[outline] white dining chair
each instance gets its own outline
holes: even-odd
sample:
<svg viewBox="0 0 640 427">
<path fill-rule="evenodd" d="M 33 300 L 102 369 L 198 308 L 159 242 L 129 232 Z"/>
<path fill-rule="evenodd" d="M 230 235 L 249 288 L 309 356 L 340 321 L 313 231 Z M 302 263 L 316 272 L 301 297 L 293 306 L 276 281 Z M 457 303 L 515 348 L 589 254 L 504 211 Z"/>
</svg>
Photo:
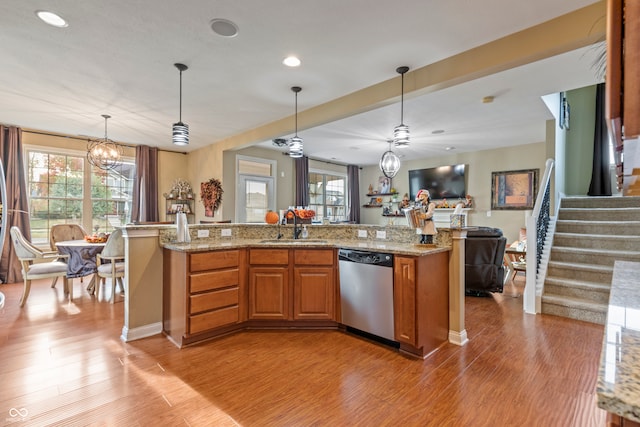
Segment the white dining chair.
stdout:
<svg viewBox="0 0 640 427">
<path fill-rule="evenodd" d="M 120 285 L 123 292 L 124 290 L 124 282 L 123 280 L 125 271 L 124 240 L 121 229 L 115 229 L 109 236 L 104 248 L 101 253 L 96 256 L 97 273 L 104 283 L 107 278 L 111 278 L 111 303 L 115 303 L 115 295 L 116 283 Z M 104 261 L 109 261 L 109 263 L 104 263 Z"/>
<path fill-rule="evenodd" d="M 16 254 L 22 265 L 22 272 L 24 283 L 23 295 L 20 300 L 20 307 L 24 306 L 30 293 L 31 281 L 35 279 L 62 277 L 64 282 L 64 293 L 69 295 L 71 301 L 73 297 L 73 288 L 69 284 L 67 277 L 67 264 L 62 260 L 68 258 L 68 255 L 63 255 L 51 253 L 46 253 L 34 246 L 25 238 L 20 230 L 17 226 L 12 226 L 10 230 L 11 238 Z"/>
</svg>

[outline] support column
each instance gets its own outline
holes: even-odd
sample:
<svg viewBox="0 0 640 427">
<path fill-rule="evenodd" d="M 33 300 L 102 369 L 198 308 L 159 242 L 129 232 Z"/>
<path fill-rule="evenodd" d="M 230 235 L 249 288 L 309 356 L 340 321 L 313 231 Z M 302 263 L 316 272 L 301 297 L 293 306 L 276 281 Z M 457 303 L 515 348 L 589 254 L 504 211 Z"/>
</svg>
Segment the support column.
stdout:
<svg viewBox="0 0 640 427">
<path fill-rule="evenodd" d="M 128 226 L 123 228 L 123 234 L 125 242 L 125 294 L 124 325 L 122 331 L 121 340 L 126 342 L 158 334 L 162 332 L 163 259 L 162 250 L 159 243 L 159 229 L 151 226 Z"/>
<path fill-rule="evenodd" d="M 467 334 L 465 327 L 465 243 L 467 232 L 465 229 L 456 230 L 452 228 L 452 249 L 449 260 L 449 332 L 448 337 L 450 343 L 461 346 L 465 345 L 468 341 Z"/>
</svg>

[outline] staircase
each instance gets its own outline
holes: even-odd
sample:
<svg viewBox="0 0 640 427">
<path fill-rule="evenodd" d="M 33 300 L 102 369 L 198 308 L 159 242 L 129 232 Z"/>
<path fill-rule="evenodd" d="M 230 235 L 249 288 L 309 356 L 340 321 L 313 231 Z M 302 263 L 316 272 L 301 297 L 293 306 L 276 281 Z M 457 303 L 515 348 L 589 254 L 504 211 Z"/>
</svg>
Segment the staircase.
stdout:
<svg viewBox="0 0 640 427">
<path fill-rule="evenodd" d="M 626 260 L 640 262 L 640 197 L 570 197 L 561 199 L 542 297 L 542 313 L 556 315 L 601 324 L 605 324 L 614 260 Z"/>
</svg>

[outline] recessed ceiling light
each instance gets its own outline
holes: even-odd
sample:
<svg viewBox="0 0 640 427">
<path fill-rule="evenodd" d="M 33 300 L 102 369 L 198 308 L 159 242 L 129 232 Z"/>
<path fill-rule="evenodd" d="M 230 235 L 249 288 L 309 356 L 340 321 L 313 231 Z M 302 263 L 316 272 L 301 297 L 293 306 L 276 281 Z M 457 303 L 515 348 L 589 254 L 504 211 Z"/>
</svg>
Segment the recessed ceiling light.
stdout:
<svg viewBox="0 0 640 427">
<path fill-rule="evenodd" d="M 300 65 L 301 63 L 300 59 L 295 56 L 288 56 L 283 60 L 283 64 L 290 67 L 296 67 Z"/>
<path fill-rule="evenodd" d="M 56 14 L 52 12 L 40 10 L 35 12 L 36 16 L 44 22 L 52 26 L 63 28 L 68 26 L 68 24 L 63 18 Z"/>
<path fill-rule="evenodd" d="M 455 150 L 457 148 L 453 146 L 449 146 L 445 148 L 447 151 Z"/>
<path fill-rule="evenodd" d="M 436 130 L 433 130 L 431 133 L 435 135 L 437 134 L 441 134 L 445 132 L 444 130 L 440 129 Z"/>
<path fill-rule="evenodd" d="M 217 18 L 210 21 L 210 26 L 213 32 L 220 36 L 229 38 L 234 37 L 238 34 L 238 26 L 230 20 L 219 18 Z"/>
</svg>

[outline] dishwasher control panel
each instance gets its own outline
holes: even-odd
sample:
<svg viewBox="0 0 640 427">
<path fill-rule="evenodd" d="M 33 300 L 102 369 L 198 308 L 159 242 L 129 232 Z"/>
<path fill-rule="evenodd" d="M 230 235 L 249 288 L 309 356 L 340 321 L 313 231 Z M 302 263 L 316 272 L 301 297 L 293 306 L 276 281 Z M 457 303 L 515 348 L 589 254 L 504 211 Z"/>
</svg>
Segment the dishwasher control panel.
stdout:
<svg viewBox="0 0 640 427">
<path fill-rule="evenodd" d="M 393 254 L 387 253 L 365 251 L 346 249 L 339 249 L 339 260 L 372 265 L 377 265 L 389 267 L 393 267 Z"/>
</svg>

